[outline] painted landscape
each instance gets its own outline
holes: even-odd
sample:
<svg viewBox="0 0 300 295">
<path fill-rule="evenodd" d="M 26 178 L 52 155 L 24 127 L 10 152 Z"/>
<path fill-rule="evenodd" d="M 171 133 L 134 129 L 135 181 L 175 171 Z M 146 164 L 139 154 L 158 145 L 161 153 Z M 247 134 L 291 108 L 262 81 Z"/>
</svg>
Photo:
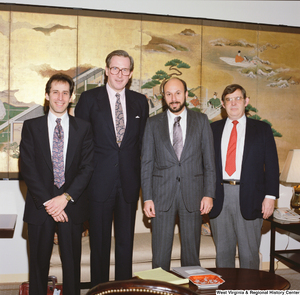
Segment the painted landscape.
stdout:
<svg viewBox="0 0 300 295">
<path fill-rule="evenodd" d="M 300 63 L 299 55 L 300 43 L 300 31 L 287 32 L 248 28 L 237 23 L 234 27 L 222 26 L 222 22 L 218 22 L 214 25 L 186 20 L 184 22 L 166 18 L 147 20 L 132 18 L 119 18 L 115 16 L 75 15 L 0 10 L 0 174 L 8 178 L 18 172 L 19 143 L 24 120 L 44 114 L 45 85 L 50 76 L 57 72 L 63 72 L 72 76 L 76 84 L 76 91 L 70 112 L 72 113 L 81 93 L 86 90 L 103 84 L 105 80 L 104 72 L 106 55 L 116 49 L 125 49 L 135 60 L 134 74 L 130 86 L 133 90 L 144 93 L 148 98 L 151 116 L 161 112 L 163 108 L 160 87 L 164 80 L 175 76 L 184 79 L 187 83 L 189 91 L 188 107 L 206 114 L 210 121 L 220 120 L 224 115 L 220 102 L 223 89 L 230 83 L 240 83 L 246 90 L 249 97 L 248 116 L 258 120 L 263 120 L 271 125 L 277 146 L 281 170 L 289 149 L 300 148 L 298 127 L 300 123 L 299 115 Z"/>
</svg>

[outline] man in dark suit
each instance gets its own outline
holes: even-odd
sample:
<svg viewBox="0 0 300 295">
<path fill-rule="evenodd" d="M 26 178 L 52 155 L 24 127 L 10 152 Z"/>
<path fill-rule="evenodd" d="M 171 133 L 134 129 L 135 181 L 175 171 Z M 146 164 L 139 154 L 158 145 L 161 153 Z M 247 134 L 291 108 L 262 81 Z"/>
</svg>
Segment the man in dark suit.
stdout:
<svg viewBox="0 0 300 295">
<path fill-rule="evenodd" d="M 109 281 L 110 254 L 112 222 L 114 219 L 115 245 L 115 280 L 124 280 L 132 277 L 132 259 L 133 243 L 136 209 L 140 187 L 140 155 L 143 132 L 149 111 L 148 103 L 145 96 L 125 88 L 133 72 L 133 59 L 126 51 L 117 50 L 110 53 L 106 59 L 106 74 L 108 79 L 106 85 L 82 93 L 75 111 L 76 116 L 88 121 L 92 124 L 95 148 L 94 163 L 95 170 L 89 185 L 90 225 L 91 260 L 91 281 L 93 286 L 103 282 Z"/>
<path fill-rule="evenodd" d="M 179 215 L 179 224 L 181 239 L 181 262 L 182 266 L 200 265 L 199 257 L 202 214 L 207 214 L 212 209 L 215 192 L 215 167 L 212 132 L 206 115 L 190 110 L 186 107 L 186 101 L 188 94 L 186 83 L 182 80 L 177 78 L 172 78 L 163 85 L 163 95 L 169 110 L 148 119 L 143 140 L 142 157 L 142 169 L 141 176 L 145 215 L 151 218 L 152 228 L 152 251 L 153 255 L 152 268 L 161 267 L 166 270 L 170 270 L 170 263 L 176 215 Z"/>
<path fill-rule="evenodd" d="M 262 220 L 267 218 L 273 213 L 275 200 L 279 195 L 279 170 L 276 146 L 270 125 L 264 122 L 247 118 L 245 114 L 245 108 L 248 104 L 249 100 L 243 87 L 237 84 L 233 84 L 226 87 L 222 95 L 222 105 L 228 114 L 228 118 L 210 124 L 213 130 L 216 159 L 216 168 L 217 178 L 216 197 L 213 208 L 210 214 L 210 221 L 217 252 L 216 266 L 235 268 L 236 243 L 238 245 L 240 268 L 259 269 L 259 249 L 261 237 Z"/>
<path fill-rule="evenodd" d="M 64 295 L 80 295 L 80 269 L 82 224 L 87 218 L 87 199 L 83 193 L 93 172 L 93 148 L 92 133 L 90 124 L 78 118 L 68 115 L 67 110 L 74 87 L 74 83 L 71 77 L 63 74 L 55 74 L 48 81 L 46 87 L 46 98 L 49 102 L 49 111 L 48 115 L 24 121 L 20 146 L 20 161 L 21 173 L 28 188 L 25 206 L 24 221 L 28 223 L 28 233 L 30 252 L 30 274 L 29 295 L 46 295 L 50 259 L 52 251 L 54 234 L 57 226 L 63 273 L 63 285 Z"/>
</svg>

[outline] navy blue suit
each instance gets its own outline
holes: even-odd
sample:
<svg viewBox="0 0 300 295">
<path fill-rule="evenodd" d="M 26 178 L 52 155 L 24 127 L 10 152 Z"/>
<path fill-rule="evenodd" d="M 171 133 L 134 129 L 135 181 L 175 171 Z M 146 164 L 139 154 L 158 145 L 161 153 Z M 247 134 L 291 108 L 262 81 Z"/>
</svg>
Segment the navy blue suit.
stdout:
<svg viewBox="0 0 300 295">
<path fill-rule="evenodd" d="M 249 221 L 258 218 L 262 218 L 262 203 L 266 195 L 271 195 L 279 198 L 279 169 L 277 151 L 272 131 L 270 125 L 264 122 L 247 118 L 245 140 L 240 181 L 240 204 L 242 216 Z M 224 195 L 222 171 L 221 150 L 221 139 L 226 119 L 211 123 L 211 126 L 213 131 L 216 160 L 216 175 L 217 179 L 216 196 L 213 207 L 210 213 L 211 218 L 217 217 L 220 213 L 223 207 Z"/>
<path fill-rule="evenodd" d="M 211 125 L 213 133 L 216 161 L 216 197 L 214 201 L 214 205 L 210 213 L 211 226 L 214 240 L 217 252 L 216 263 L 217 267 L 235 267 L 235 263 L 236 245 L 238 245 L 239 259 L 241 268 L 259 269 L 259 250 L 261 238 L 261 229 L 263 220 L 262 207 L 266 195 L 270 195 L 278 198 L 279 194 L 279 170 L 276 146 L 270 125 L 264 122 L 252 119 L 246 118 L 246 125 L 244 146 L 239 184 L 235 185 L 231 185 L 223 181 L 223 171 L 221 154 L 221 141 L 226 119 L 212 123 Z"/>
<path fill-rule="evenodd" d="M 90 122 L 93 130 L 94 146 L 94 172 L 89 185 L 90 217 L 91 264 L 91 279 L 93 285 L 109 280 L 110 253 L 111 239 L 111 224 L 114 217 L 116 249 L 115 248 L 116 271 L 115 278 L 119 280 L 132 278 L 132 253 L 135 217 L 140 188 L 140 159 L 142 139 L 149 110 L 148 102 L 145 96 L 125 88 L 127 122 L 123 139 L 120 148 L 116 142 L 115 130 L 106 86 L 102 86 L 82 93 L 75 110 L 76 117 L 79 117 Z"/>
</svg>

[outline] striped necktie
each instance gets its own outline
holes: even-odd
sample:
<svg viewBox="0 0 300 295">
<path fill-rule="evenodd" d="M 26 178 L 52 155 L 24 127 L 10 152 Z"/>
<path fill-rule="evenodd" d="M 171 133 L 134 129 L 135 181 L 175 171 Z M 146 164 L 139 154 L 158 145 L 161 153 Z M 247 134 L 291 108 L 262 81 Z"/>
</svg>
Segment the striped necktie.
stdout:
<svg viewBox="0 0 300 295">
<path fill-rule="evenodd" d="M 174 117 L 173 134 L 173 147 L 178 159 L 179 161 L 180 159 L 183 148 L 183 144 L 182 131 L 180 124 L 181 117 L 179 116 L 175 118 Z"/>
</svg>

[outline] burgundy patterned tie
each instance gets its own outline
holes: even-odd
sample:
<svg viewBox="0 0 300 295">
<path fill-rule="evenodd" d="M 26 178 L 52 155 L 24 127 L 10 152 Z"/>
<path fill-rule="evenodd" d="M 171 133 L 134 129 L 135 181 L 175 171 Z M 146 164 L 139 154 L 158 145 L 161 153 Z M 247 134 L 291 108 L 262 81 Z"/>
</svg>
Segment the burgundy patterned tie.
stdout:
<svg viewBox="0 0 300 295">
<path fill-rule="evenodd" d="M 120 94 L 118 93 L 116 93 L 116 97 L 117 99 L 115 105 L 115 116 L 116 134 L 116 140 L 118 145 L 120 146 L 125 132 L 124 116 L 121 103 L 120 100 Z"/>
<path fill-rule="evenodd" d="M 179 116 L 174 118 L 173 133 L 173 147 L 176 154 L 178 158 L 179 161 L 180 159 L 183 148 L 183 144 L 182 131 L 180 124 L 181 117 Z"/>
<path fill-rule="evenodd" d="M 54 130 L 53 139 L 52 160 L 53 165 L 54 181 L 54 185 L 55 185 L 59 188 L 65 183 L 64 166 L 64 157 L 63 153 L 64 145 L 64 134 L 63 129 L 61 125 L 61 119 L 57 117 L 56 122 L 57 124 Z"/>
</svg>

